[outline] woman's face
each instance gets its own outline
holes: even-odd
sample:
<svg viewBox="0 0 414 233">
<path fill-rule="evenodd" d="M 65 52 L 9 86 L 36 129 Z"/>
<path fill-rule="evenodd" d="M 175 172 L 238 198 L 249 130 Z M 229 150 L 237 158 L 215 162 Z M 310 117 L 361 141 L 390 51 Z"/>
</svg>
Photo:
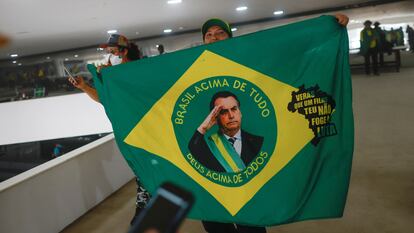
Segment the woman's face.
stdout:
<svg viewBox="0 0 414 233">
<path fill-rule="evenodd" d="M 108 63 L 109 63 L 112 65 L 117 65 L 123 63 L 128 62 L 127 51 L 129 50 L 125 49 L 121 51 L 119 48 L 120 47 L 111 47 L 111 46 L 106 48 L 106 52 L 110 55 Z"/>
</svg>

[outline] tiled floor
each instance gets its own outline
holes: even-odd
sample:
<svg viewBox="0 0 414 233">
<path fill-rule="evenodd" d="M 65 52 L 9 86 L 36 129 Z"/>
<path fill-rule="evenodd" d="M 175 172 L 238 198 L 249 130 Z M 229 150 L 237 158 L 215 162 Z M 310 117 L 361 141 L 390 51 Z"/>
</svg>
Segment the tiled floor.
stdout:
<svg viewBox="0 0 414 233">
<path fill-rule="evenodd" d="M 355 148 L 351 182 L 344 216 L 338 219 L 311 221 L 307 221 L 268 228 L 268 232 L 273 233 L 401 233 L 413 232 L 414 226 L 414 122 L 414 68 L 402 68 L 401 73 L 385 73 L 378 77 L 374 76 L 357 75 L 353 76 L 354 99 L 355 135 Z M 127 232 L 130 220 L 134 211 L 135 183 L 132 181 L 64 230 L 63 233 L 104 233 Z M 192 233 L 205 232 L 198 221 L 187 220 L 181 228 L 179 233 Z"/>
</svg>

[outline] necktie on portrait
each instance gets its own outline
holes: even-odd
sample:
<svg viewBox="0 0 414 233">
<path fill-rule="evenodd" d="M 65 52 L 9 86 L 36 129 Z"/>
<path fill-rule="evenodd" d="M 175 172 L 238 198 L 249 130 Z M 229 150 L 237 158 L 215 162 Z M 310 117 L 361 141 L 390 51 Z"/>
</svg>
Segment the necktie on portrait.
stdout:
<svg viewBox="0 0 414 233">
<path fill-rule="evenodd" d="M 234 147 L 234 144 L 237 139 L 238 138 L 233 137 L 229 137 L 231 138 L 228 138 L 228 140 L 233 147 Z"/>
</svg>

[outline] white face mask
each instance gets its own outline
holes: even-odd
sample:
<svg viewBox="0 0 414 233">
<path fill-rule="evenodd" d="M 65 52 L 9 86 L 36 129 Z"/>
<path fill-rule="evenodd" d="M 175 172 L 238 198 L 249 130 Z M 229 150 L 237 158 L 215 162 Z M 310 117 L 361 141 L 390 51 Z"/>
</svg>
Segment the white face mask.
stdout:
<svg viewBox="0 0 414 233">
<path fill-rule="evenodd" d="M 111 54 L 109 58 L 110 62 L 112 66 L 118 65 L 122 63 L 122 58 L 119 56 L 113 55 Z"/>
</svg>

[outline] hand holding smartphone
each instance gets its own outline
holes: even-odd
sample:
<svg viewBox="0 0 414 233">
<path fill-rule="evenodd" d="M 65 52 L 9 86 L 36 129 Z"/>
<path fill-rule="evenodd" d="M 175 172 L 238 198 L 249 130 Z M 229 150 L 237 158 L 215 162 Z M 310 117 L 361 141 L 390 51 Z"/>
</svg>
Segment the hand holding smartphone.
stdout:
<svg viewBox="0 0 414 233">
<path fill-rule="evenodd" d="M 135 222 L 127 233 L 147 233 L 151 232 L 166 233 L 175 233 L 181 223 L 185 218 L 188 212 L 191 208 L 194 201 L 193 196 L 191 193 L 177 186 L 170 183 L 165 183 L 158 189 L 156 193 L 151 199 L 146 208 L 140 213 Z"/>
<path fill-rule="evenodd" d="M 77 84 L 78 86 L 78 83 L 74 77 L 65 66 L 63 66 L 64 70 L 67 74 L 69 78 L 68 78 L 71 83 L 76 86 Z"/>
</svg>

